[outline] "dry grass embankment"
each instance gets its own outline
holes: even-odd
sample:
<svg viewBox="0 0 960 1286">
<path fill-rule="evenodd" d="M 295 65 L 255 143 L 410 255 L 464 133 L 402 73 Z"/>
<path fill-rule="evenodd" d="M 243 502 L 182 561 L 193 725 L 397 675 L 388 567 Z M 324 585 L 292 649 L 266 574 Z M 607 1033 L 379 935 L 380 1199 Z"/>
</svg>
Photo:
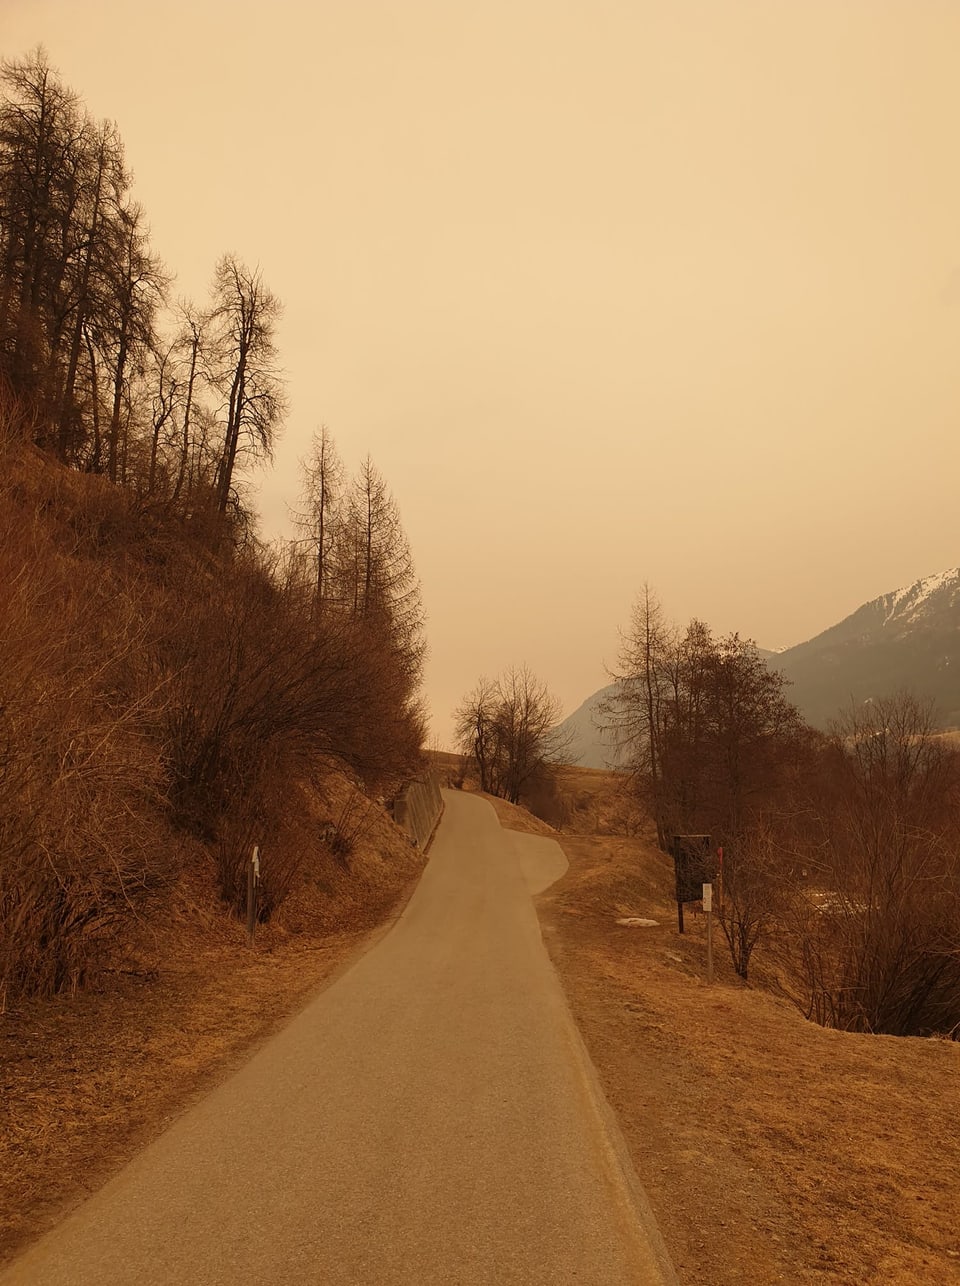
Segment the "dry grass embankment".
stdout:
<svg viewBox="0 0 960 1286">
<path fill-rule="evenodd" d="M 716 944 L 717 980 L 712 989 L 705 984 L 705 923 L 702 915 L 687 914 L 687 934 L 678 935 L 670 861 L 646 838 L 593 833 L 616 824 L 618 785 L 614 776 L 571 768 L 564 775 L 584 796 L 584 806 L 557 837 L 571 862 L 568 874 L 538 900 L 544 936 L 683 1283 L 897 1283 L 914 1286 L 960 1282 L 960 1122 L 956 1109 L 960 1070 L 960 1044 L 943 1040 L 878 1037 L 827 1030 L 807 1022 L 788 1002 L 736 979 L 721 936 Z M 529 828 L 528 814 L 497 804 L 503 824 Z M 654 928 L 622 928 L 616 920 L 630 916 L 656 919 Z"/>
<path fill-rule="evenodd" d="M 275 920 L 259 928 L 254 950 L 246 945 L 244 928 L 218 907 L 213 866 L 186 866 L 169 897 L 142 917 L 88 990 L 47 1000 L 21 1000 L 0 1018 L 0 1084 L 5 1109 L 0 1117 L 0 1260 L 4 1260 L 96 1188 L 200 1094 L 219 1082 L 359 951 L 368 936 L 397 913 L 422 869 L 423 857 L 382 812 L 341 777 L 328 779 L 316 801 L 319 812 L 336 816 L 351 810 L 358 826 L 348 865 L 318 849 L 309 880 L 290 896 Z"/>
</svg>

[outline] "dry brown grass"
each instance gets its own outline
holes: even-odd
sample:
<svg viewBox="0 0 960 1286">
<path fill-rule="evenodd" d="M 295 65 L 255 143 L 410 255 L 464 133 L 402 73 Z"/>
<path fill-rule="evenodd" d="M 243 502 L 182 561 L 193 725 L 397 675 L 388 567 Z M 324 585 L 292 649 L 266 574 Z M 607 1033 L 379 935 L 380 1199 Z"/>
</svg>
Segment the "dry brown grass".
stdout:
<svg viewBox="0 0 960 1286">
<path fill-rule="evenodd" d="M 548 817 L 542 818 L 526 807 L 517 808 L 496 796 L 486 795 L 498 810 L 504 823 L 516 829 L 530 829 L 535 821 L 543 827 L 532 833 L 553 834 L 559 831 L 570 834 L 597 834 L 614 835 L 653 834 L 653 829 L 648 818 L 640 809 L 625 774 L 608 770 L 561 765 L 551 771 L 555 788 Z M 427 753 L 433 770 L 444 784 L 478 792 L 478 783 L 470 772 L 463 780 L 463 756 L 434 751 Z"/>
<path fill-rule="evenodd" d="M 297 1009 L 401 906 L 423 866 L 423 858 L 383 813 L 341 778 L 328 777 L 314 797 L 317 816 L 337 817 L 354 799 L 367 824 L 355 834 L 349 869 L 319 844 L 309 856 L 310 877 L 288 898 L 276 920 L 259 929 L 255 949 L 246 947 L 243 927 L 217 907 L 213 864 L 188 863 L 170 897 L 152 910 L 120 944 L 92 990 L 47 1000 L 21 1000 L 0 1019 L 0 1082 L 5 1110 L 0 1115 L 0 1260 L 7 1258 L 100 1184 L 198 1095 L 220 1080 Z"/>
<path fill-rule="evenodd" d="M 524 808 L 514 805 L 499 797 L 482 792 L 474 792 L 490 802 L 498 816 L 502 826 L 525 833 L 549 836 L 557 839 L 557 831 L 544 821 L 536 817 Z"/>
<path fill-rule="evenodd" d="M 652 825 L 638 806 L 635 795 L 630 789 L 627 774 L 608 770 L 564 765 L 556 770 L 557 788 L 564 806 L 563 832 L 575 834 L 618 835 L 653 834 Z"/>
<path fill-rule="evenodd" d="M 960 1123 L 954 1108 L 960 1076 L 960 1043 L 854 1035 L 810 1025 L 790 1004 L 737 980 L 721 940 L 716 943 L 717 983 L 705 985 L 705 921 L 688 911 L 686 935 L 677 934 L 671 862 L 642 839 L 560 835 L 572 868 L 539 902 L 544 935 L 683 1282 L 742 1283 L 804 1282 L 942 1284 L 960 1281 Z M 615 921 L 626 914 L 657 919 L 654 928 L 621 928 Z"/>
</svg>

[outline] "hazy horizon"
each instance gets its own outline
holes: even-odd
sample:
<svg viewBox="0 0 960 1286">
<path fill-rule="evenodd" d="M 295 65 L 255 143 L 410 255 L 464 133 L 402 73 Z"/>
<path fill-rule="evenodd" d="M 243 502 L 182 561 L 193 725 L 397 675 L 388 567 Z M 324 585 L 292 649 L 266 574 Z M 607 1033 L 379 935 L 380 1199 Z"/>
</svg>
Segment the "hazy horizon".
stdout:
<svg viewBox="0 0 960 1286">
<path fill-rule="evenodd" d="M 960 7 L 943 0 L 814 0 L 773 6 L 758 0 L 567 3 L 497 0 L 481 9 L 419 0 L 403 5 L 167 3 L 163 18 L 111 0 L 80 7 L 62 0 L 7 0 L 0 25 L 5 57 L 21 57 L 38 43 L 95 116 L 116 119 L 158 254 L 178 277 L 172 294 L 204 299 L 216 260 L 227 249 L 255 264 L 286 307 L 278 337 L 292 405 L 274 467 L 259 484 L 264 531 L 282 534 L 311 434 L 325 422 L 350 469 L 370 452 L 396 497 L 423 586 L 430 650 L 425 689 L 439 739 L 448 739 L 451 709 L 480 676 L 526 661 L 571 711 L 605 682 L 635 595 L 646 580 L 678 623 L 695 616 L 777 651 L 813 637 L 874 597 L 960 563 L 953 510 L 960 453 L 960 180 L 953 140 L 960 115 Z"/>
</svg>

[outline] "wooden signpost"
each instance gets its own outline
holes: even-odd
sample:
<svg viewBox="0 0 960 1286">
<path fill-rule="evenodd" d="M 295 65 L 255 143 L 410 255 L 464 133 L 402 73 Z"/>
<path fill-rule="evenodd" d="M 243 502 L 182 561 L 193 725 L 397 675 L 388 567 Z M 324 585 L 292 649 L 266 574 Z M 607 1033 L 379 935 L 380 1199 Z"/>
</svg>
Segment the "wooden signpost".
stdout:
<svg viewBox="0 0 960 1286">
<path fill-rule="evenodd" d="M 713 915 L 712 900 L 713 888 L 712 883 L 705 882 L 702 886 L 702 903 L 707 922 L 707 982 L 709 986 L 713 981 L 713 943 L 712 920 Z"/>
</svg>

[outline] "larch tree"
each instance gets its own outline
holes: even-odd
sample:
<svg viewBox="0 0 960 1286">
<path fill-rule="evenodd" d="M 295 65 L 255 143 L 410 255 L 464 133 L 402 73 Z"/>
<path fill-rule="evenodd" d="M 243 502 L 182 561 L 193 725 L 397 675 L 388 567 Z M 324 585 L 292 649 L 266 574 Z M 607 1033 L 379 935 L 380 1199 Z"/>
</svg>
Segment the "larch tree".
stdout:
<svg viewBox="0 0 960 1286">
<path fill-rule="evenodd" d="M 230 253 L 222 257 L 215 270 L 208 357 L 210 382 L 221 396 L 222 447 L 215 487 L 215 504 L 218 514 L 225 515 L 233 497 L 235 469 L 241 456 L 271 459 L 275 439 L 285 412 L 285 397 L 277 358 L 276 329 L 281 313 L 280 302 L 264 283 L 259 268 L 251 270 Z"/>
<path fill-rule="evenodd" d="M 607 731 L 612 731 L 619 761 L 633 773 L 634 782 L 643 786 L 658 828 L 658 841 L 663 849 L 667 842 L 663 827 L 662 786 L 662 754 L 666 684 L 666 657 L 675 643 L 673 630 L 666 620 L 659 600 L 650 585 L 645 583 L 633 608 L 629 629 L 622 634 L 618 671 L 611 676 L 615 681 L 613 693 L 604 703 L 600 713 Z"/>
<path fill-rule="evenodd" d="M 667 623 L 654 593 L 645 585 L 623 639 L 615 688 L 606 708 L 607 725 L 615 732 L 624 763 L 632 770 L 637 787 L 649 805 L 657 827 L 659 843 L 665 850 L 673 833 L 711 831 L 722 844 L 741 836 L 750 823 L 755 803 L 773 790 L 779 772 L 801 732 L 802 720 L 784 694 L 785 679 L 767 667 L 752 643 L 734 634 L 718 641 L 704 623 L 694 618 L 682 633 Z"/>
<path fill-rule="evenodd" d="M 61 308 L 60 290 L 74 239 L 69 232 L 79 192 L 77 173 L 81 166 L 86 124 L 77 95 L 60 82 L 40 47 L 24 59 L 4 61 L 0 73 L 3 96 L 0 106 L 0 347 L 3 368 L 16 389 L 35 396 L 42 393 L 41 378 L 48 367 L 52 318 Z"/>
<path fill-rule="evenodd" d="M 174 503 L 178 502 L 185 489 L 189 494 L 200 472 L 197 466 L 197 447 L 194 431 L 197 385 L 202 357 L 207 318 L 188 301 L 179 301 L 178 310 L 180 324 L 176 339 L 176 349 L 179 359 L 179 383 L 183 391 L 176 477 L 172 497 Z"/>
<path fill-rule="evenodd" d="M 121 206 L 116 212 L 114 228 L 116 255 L 114 262 L 112 305 L 109 311 L 109 357 L 112 385 L 112 401 L 107 436 L 107 454 L 106 471 L 112 481 L 126 482 L 129 422 L 123 418 L 124 405 L 128 397 L 131 379 L 143 375 L 149 355 L 156 346 L 155 320 L 157 308 L 164 298 L 167 283 L 162 268 L 148 250 L 142 208 L 137 204 Z"/>
<path fill-rule="evenodd" d="M 324 425 L 313 437 L 309 454 L 302 462 L 303 480 L 300 509 L 296 517 L 304 542 L 309 548 L 313 564 L 315 591 L 314 599 L 316 611 L 321 615 L 332 598 L 336 598 L 337 582 L 337 559 L 342 542 L 344 491 L 344 469 L 329 429 Z"/>
<path fill-rule="evenodd" d="M 110 239 L 105 233 L 112 211 L 119 210 L 130 179 L 125 169 L 122 143 L 114 125 L 107 121 L 91 127 L 88 150 L 89 172 L 77 220 L 79 251 L 73 272 L 72 311 L 69 321 L 69 348 L 63 386 L 59 401 L 58 454 L 65 460 L 75 453 L 84 435 L 78 425 L 78 378 L 82 373 L 81 359 L 88 322 L 102 312 L 108 294 L 107 285 L 110 263 Z"/>
<path fill-rule="evenodd" d="M 424 621 L 420 587 L 396 503 L 383 478 L 368 455 L 354 481 L 348 500 L 343 534 L 342 577 L 346 582 L 340 597 L 350 604 L 354 617 L 364 622 L 368 629 L 380 634 L 413 688 L 419 684 L 425 650 L 423 635 Z"/>
</svg>

